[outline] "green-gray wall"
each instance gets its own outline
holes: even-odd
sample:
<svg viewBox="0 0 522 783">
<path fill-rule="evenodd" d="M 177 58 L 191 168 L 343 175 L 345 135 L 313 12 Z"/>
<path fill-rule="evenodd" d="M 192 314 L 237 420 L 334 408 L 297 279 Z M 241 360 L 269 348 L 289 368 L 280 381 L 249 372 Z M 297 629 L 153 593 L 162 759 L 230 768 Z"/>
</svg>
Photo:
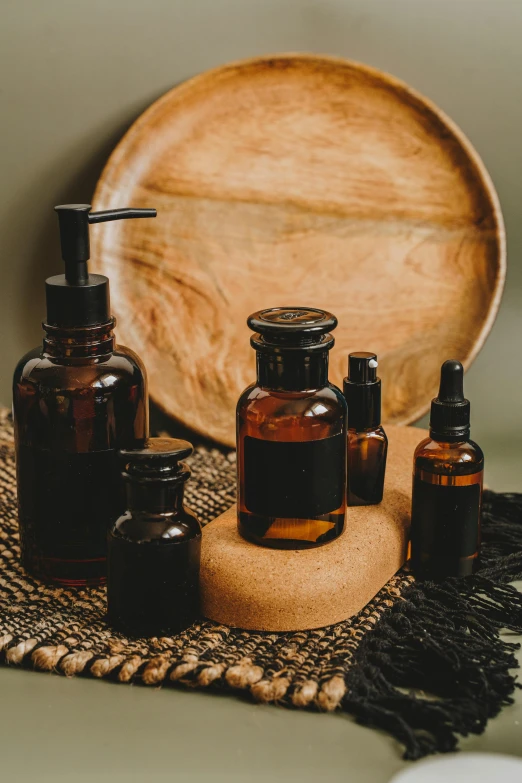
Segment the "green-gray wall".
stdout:
<svg viewBox="0 0 522 783">
<path fill-rule="evenodd" d="M 501 459 L 501 443 L 507 454 L 519 453 L 522 433 L 521 297 L 522 203 L 522 2 L 518 0 L 146 0 L 89 0 L 2 0 L 0 7 L 0 55 L 2 126 L 2 153 L 0 217 L 2 372 L 0 376 L 0 403 L 10 404 L 10 373 L 19 356 L 41 340 L 44 277 L 60 270 L 53 204 L 89 200 L 104 161 L 123 132 L 148 104 L 174 85 L 199 72 L 234 59 L 275 52 L 305 51 L 338 55 L 368 63 L 400 77 L 441 106 L 465 131 L 483 158 L 496 185 L 504 211 L 508 240 L 508 281 L 501 311 L 489 340 L 467 376 L 467 392 L 473 403 L 474 436 L 494 448 Z M 498 467 L 494 481 L 502 483 L 503 471 Z"/>
</svg>

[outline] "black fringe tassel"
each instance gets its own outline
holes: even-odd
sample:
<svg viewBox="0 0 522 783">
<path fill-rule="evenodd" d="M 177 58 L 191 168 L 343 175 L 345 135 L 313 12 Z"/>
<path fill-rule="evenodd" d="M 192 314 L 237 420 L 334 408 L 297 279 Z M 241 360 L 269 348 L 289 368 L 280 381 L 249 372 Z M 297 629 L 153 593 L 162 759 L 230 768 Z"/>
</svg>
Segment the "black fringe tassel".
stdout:
<svg viewBox="0 0 522 783">
<path fill-rule="evenodd" d="M 456 749 L 459 736 L 482 733 L 489 719 L 497 715 L 503 707 L 513 702 L 513 692 L 518 685 L 513 670 L 519 667 L 514 653 L 520 646 L 499 635 L 502 629 L 522 634 L 522 594 L 507 583 L 522 577 L 522 494 L 499 494 L 487 490 L 484 494 L 481 567 L 475 575 L 464 580 L 451 579 L 441 584 L 415 582 L 395 605 L 365 637 L 356 654 L 357 663 L 346 676 L 347 692 L 342 705 L 360 723 L 385 730 L 405 746 L 404 758 L 414 760 L 434 752 L 448 752 Z"/>
</svg>

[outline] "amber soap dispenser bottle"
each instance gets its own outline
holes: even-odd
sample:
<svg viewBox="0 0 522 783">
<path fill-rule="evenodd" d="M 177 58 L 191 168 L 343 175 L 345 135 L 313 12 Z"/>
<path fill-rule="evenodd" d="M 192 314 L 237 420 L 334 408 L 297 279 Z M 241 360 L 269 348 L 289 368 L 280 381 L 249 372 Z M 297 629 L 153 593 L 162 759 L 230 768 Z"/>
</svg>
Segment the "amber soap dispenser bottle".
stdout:
<svg viewBox="0 0 522 783">
<path fill-rule="evenodd" d="M 47 316 L 43 326 L 45 333 L 43 344 L 24 356 L 16 368 L 13 381 L 13 406 L 22 566 L 33 576 L 65 585 L 98 584 L 106 579 L 106 529 L 124 508 L 117 449 L 131 448 L 148 436 L 148 403 L 145 370 L 139 358 L 129 349 L 116 345 L 113 330 L 115 321 L 110 312 L 109 281 L 105 276 L 89 274 L 87 264 L 89 257 L 89 225 L 105 221 L 156 216 L 156 210 L 126 209 L 91 213 L 90 204 L 57 206 L 65 274 L 46 279 Z"/>
<path fill-rule="evenodd" d="M 347 464 L 348 468 L 347 495 L 349 506 L 372 505 L 380 503 L 383 497 L 388 441 L 386 434 L 381 424 L 381 380 L 377 376 L 377 354 L 366 352 L 349 353 L 348 364 L 348 375 L 344 380 L 344 393 L 348 406 L 348 444 Z"/>
<path fill-rule="evenodd" d="M 457 360 L 449 360 L 442 364 L 439 395 L 432 401 L 429 437 L 423 440 L 415 450 L 414 463 L 411 533 L 411 567 L 416 577 L 438 581 L 450 577 L 464 577 L 474 572 L 480 548 L 480 525 L 484 456 L 479 446 L 470 439 L 470 404 L 463 395 L 463 366 Z"/>
<path fill-rule="evenodd" d="M 328 382 L 328 355 L 334 341 L 330 333 L 337 326 L 337 319 L 328 312 L 311 308 L 282 307 L 259 311 L 249 317 L 246 324 L 255 332 L 250 341 L 257 358 L 257 380 L 242 393 L 237 406 L 238 504 L 238 526 L 241 536 L 254 543 L 274 548 L 301 549 L 325 544 L 341 534 L 345 522 L 346 452 L 346 402 L 340 390 Z"/>
</svg>

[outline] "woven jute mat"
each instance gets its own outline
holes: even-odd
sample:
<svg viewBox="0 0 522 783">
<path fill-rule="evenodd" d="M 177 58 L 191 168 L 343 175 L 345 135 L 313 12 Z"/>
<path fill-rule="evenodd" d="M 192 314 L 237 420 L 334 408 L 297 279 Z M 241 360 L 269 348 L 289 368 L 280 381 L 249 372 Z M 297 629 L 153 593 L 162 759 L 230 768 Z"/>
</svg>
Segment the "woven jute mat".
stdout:
<svg viewBox="0 0 522 783">
<path fill-rule="evenodd" d="M 20 567 L 12 425 L 7 411 L 0 411 L 0 660 L 4 663 L 63 675 L 103 678 L 149 686 L 186 686 L 246 693 L 259 702 L 276 702 L 287 707 L 349 712 L 360 722 L 385 729 L 404 744 L 406 758 L 455 749 L 459 734 L 483 731 L 488 719 L 511 701 L 516 679 L 510 669 L 515 668 L 514 646 L 499 636 L 501 627 L 522 631 L 522 598 L 506 581 L 522 576 L 522 496 L 487 493 L 484 518 L 484 571 L 465 582 L 449 581 L 443 585 L 419 585 L 405 570 L 394 577 L 359 615 L 336 625 L 316 630 L 279 634 L 236 630 L 203 620 L 175 637 L 132 640 L 112 631 L 105 622 L 105 588 L 67 589 L 46 585 L 28 576 Z M 189 460 L 193 475 L 186 492 L 187 502 L 206 524 L 235 502 L 235 455 L 200 446 Z"/>
</svg>

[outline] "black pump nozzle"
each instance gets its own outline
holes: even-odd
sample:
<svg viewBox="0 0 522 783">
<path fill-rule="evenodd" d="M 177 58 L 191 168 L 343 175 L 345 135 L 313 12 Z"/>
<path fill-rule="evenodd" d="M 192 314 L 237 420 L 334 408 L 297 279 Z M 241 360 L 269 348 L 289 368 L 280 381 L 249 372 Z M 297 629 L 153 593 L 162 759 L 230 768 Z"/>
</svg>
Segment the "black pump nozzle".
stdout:
<svg viewBox="0 0 522 783">
<path fill-rule="evenodd" d="M 438 397 L 432 400 L 430 422 L 430 436 L 436 440 L 443 441 L 450 441 L 461 440 L 470 436 L 470 402 L 464 397 L 463 386 L 464 367 L 458 360 L 446 360 L 441 367 L 440 385 Z"/>
<path fill-rule="evenodd" d="M 348 405 L 348 427 L 359 432 L 368 429 L 378 427 L 381 422 L 381 382 L 377 375 L 378 362 L 376 353 L 364 352 L 349 353 L 348 362 L 348 375 L 344 380 L 344 392 Z"/>
<path fill-rule="evenodd" d="M 365 352 L 349 353 L 348 362 L 348 378 L 351 383 L 374 383 L 377 379 L 377 370 L 378 364 L 376 354 Z"/>
<path fill-rule="evenodd" d="M 88 281 L 87 261 L 90 257 L 89 224 L 123 219 L 156 217 L 156 209 L 145 209 L 125 208 L 91 213 L 91 204 L 70 204 L 55 206 L 59 222 L 62 258 L 65 263 L 65 275 L 67 282 L 71 285 L 86 285 Z"/>
<path fill-rule="evenodd" d="M 90 204 L 69 204 L 56 206 L 54 210 L 58 213 L 62 258 L 65 263 L 65 275 L 57 275 L 46 279 L 47 325 L 64 328 L 88 327 L 108 322 L 110 318 L 109 286 L 107 277 L 101 275 L 89 274 L 87 264 L 90 255 L 89 224 L 123 219 L 156 217 L 156 209 L 141 209 L 129 208 L 92 212 Z"/>
</svg>

